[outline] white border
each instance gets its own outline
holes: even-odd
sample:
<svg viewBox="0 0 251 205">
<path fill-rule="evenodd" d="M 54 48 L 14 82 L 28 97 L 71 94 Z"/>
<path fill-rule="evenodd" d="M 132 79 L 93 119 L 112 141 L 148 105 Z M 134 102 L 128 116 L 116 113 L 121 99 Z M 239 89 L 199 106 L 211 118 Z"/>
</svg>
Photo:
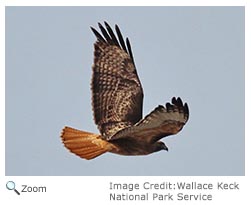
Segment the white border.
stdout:
<svg viewBox="0 0 251 205">
<path fill-rule="evenodd" d="M 142 0 L 122 0 L 118 1 L 114 0 L 105 0 L 107 1 L 99 0 L 93 0 L 91 1 L 83 0 L 32 0 L 3 0 L 5 6 L 243 6 L 247 5 L 248 0 L 174 0 L 176 1 L 170 0 L 150 0 L 146 1 Z"/>
<path fill-rule="evenodd" d="M 237 182 L 241 185 L 239 191 L 227 191 L 223 192 L 214 190 L 211 192 L 214 196 L 214 200 L 209 204 L 234 204 L 239 203 L 244 204 L 251 204 L 251 200 L 249 196 L 250 189 L 249 184 L 251 180 L 250 155 L 250 120 L 250 70 L 250 50 L 251 42 L 250 38 L 251 34 L 251 9 L 249 0 L 209 0 L 205 1 L 193 0 L 171 0 L 137 1 L 133 0 L 121 1 L 110 0 L 106 1 L 98 0 L 87 1 L 73 0 L 2 0 L 0 3 L 0 24 L 1 28 L 0 37 L 1 41 L 0 60 L 1 69 L 0 74 L 1 114 L 1 121 L 0 126 L 1 130 L 0 157 L 0 191 L 1 195 L 0 200 L 0 204 L 35 204 L 67 203 L 74 204 L 72 203 L 95 204 L 101 203 L 104 204 L 110 204 L 109 197 L 109 182 L 127 182 L 142 183 L 146 181 L 150 181 L 156 183 L 164 181 L 169 181 L 173 182 L 180 181 L 194 181 L 215 183 L 222 181 L 230 183 Z M 245 163 L 245 177 L 5 177 L 5 170 L 5 109 L 5 45 L 5 6 L 245 6 L 245 96 L 245 154 L 246 158 Z M 19 184 L 38 185 L 47 185 L 47 193 L 29 193 L 16 196 L 14 192 L 6 190 L 5 183 L 9 180 L 16 180 Z M 175 203 L 166 201 L 167 202 L 158 202 L 154 204 Z M 141 204 L 153 204 L 150 200 Z M 124 204 L 137 204 L 133 202 L 124 202 Z M 21 187 L 16 186 L 20 192 Z M 112 202 L 112 204 L 118 204 L 118 202 Z"/>
<path fill-rule="evenodd" d="M 0 94 L 1 98 L 0 103 L 0 110 L 1 114 L 0 123 L 0 130 L 1 134 L 0 143 L 0 166 L 2 167 L 0 170 L 0 176 L 4 176 L 5 174 L 5 169 L 4 171 L 5 163 L 5 10 L 4 6 L 1 5 L 0 10 L 0 27 L 1 25 L 0 40 L 1 47 L 0 52 Z"/>
</svg>

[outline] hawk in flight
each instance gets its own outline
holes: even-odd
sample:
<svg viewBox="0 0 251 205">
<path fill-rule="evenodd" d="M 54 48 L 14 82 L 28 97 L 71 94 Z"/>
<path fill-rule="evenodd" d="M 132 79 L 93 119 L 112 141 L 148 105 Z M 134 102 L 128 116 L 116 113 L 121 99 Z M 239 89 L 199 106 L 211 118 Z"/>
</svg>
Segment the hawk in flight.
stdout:
<svg viewBox="0 0 251 205">
<path fill-rule="evenodd" d="M 92 79 L 91 83 L 92 99 L 92 105 L 95 122 L 101 134 L 96 134 L 67 127 L 62 130 L 61 137 L 64 144 L 71 152 L 83 158 L 90 160 L 104 153 L 109 152 L 122 155 L 145 155 L 162 150 L 168 150 L 165 144 L 159 140 L 164 137 L 175 134 L 181 130 L 188 120 L 189 116 L 189 111 L 187 103 L 183 103 L 181 99 L 173 97 L 170 103 L 168 101 L 165 106 L 160 105 L 142 119 L 143 91 L 136 69 L 131 47 L 129 39 L 124 40 L 119 27 L 115 25 L 116 34 L 108 24 L 104 21 L 105 27 L 98 23 L 101 33 L 91 27 L 91 28 L 97 39 L 94 45 L 94 63 L 92 67 Z"/>
</svg>

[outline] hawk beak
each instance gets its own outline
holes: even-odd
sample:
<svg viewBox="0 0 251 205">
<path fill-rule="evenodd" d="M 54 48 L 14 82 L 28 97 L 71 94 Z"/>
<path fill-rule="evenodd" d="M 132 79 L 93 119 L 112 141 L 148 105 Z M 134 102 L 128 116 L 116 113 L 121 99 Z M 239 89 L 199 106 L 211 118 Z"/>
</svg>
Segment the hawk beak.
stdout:
<svg viewBox="0 0 251 205">
<path fill-rule="evenodd" d="M 168 147 L 164 146 L 164 148 L 163 149 L 167 151 L 168 151 Z"/>
</svg>

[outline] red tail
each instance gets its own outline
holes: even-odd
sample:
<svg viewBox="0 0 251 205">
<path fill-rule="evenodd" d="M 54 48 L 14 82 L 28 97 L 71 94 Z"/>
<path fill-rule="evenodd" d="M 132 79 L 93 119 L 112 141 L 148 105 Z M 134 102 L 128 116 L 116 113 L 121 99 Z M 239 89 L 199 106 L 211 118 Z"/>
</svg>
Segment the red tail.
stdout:
<svg viewBox="0 0 251 205">
<path fill-rule="evenodd" d="M 111 150 L 111 145 L 108 141 L 102 140 L 100 135 L 78 130 L 73 128 L 67 127 L 66 127 L 62 130 L 61 137 L 63 142 L 66 148 L 67 148 L 73 153 L 77 155 L 82 158 L 84 158 L 88 160 L 92 159 L 106 152 Z"/>
</svg>

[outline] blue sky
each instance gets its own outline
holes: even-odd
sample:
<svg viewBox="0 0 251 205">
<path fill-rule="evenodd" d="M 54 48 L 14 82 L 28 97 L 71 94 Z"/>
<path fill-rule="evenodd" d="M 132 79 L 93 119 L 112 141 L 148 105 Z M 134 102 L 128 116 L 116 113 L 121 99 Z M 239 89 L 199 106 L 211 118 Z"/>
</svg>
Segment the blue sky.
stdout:
<svg viewBox="0 0 251 205">
<path fill-rule="evenodd" d="M 244 175 L 245 154 L 244 143 L 244 7 L 7 7 L 6 12 L 6 175 L 167 175 Z M 62 144 L 59 137 L 62 128 L 66 125 L 96 133 L 98 132 L 93 120 L 90 89 L 91 67 L 93 60 L 93 45 L 95 38 L 89 26 L 97 27 L 97 22 L 108 21 L 112 27 L 118 24 L 124 36 L 130 39 L 138 72 L 144 91 L 144 116 L 160 104 L 164 104 L 174 96 L 179 96 L 189 104 L 191 117 L 180 134 L 163 139 L 169 148 L 169 152 L 160 152 L 146 156 L 128 157 L 111 154 L 105 154 L 91 161 L 84 160 L 68 152 Z"/>
</svg>

